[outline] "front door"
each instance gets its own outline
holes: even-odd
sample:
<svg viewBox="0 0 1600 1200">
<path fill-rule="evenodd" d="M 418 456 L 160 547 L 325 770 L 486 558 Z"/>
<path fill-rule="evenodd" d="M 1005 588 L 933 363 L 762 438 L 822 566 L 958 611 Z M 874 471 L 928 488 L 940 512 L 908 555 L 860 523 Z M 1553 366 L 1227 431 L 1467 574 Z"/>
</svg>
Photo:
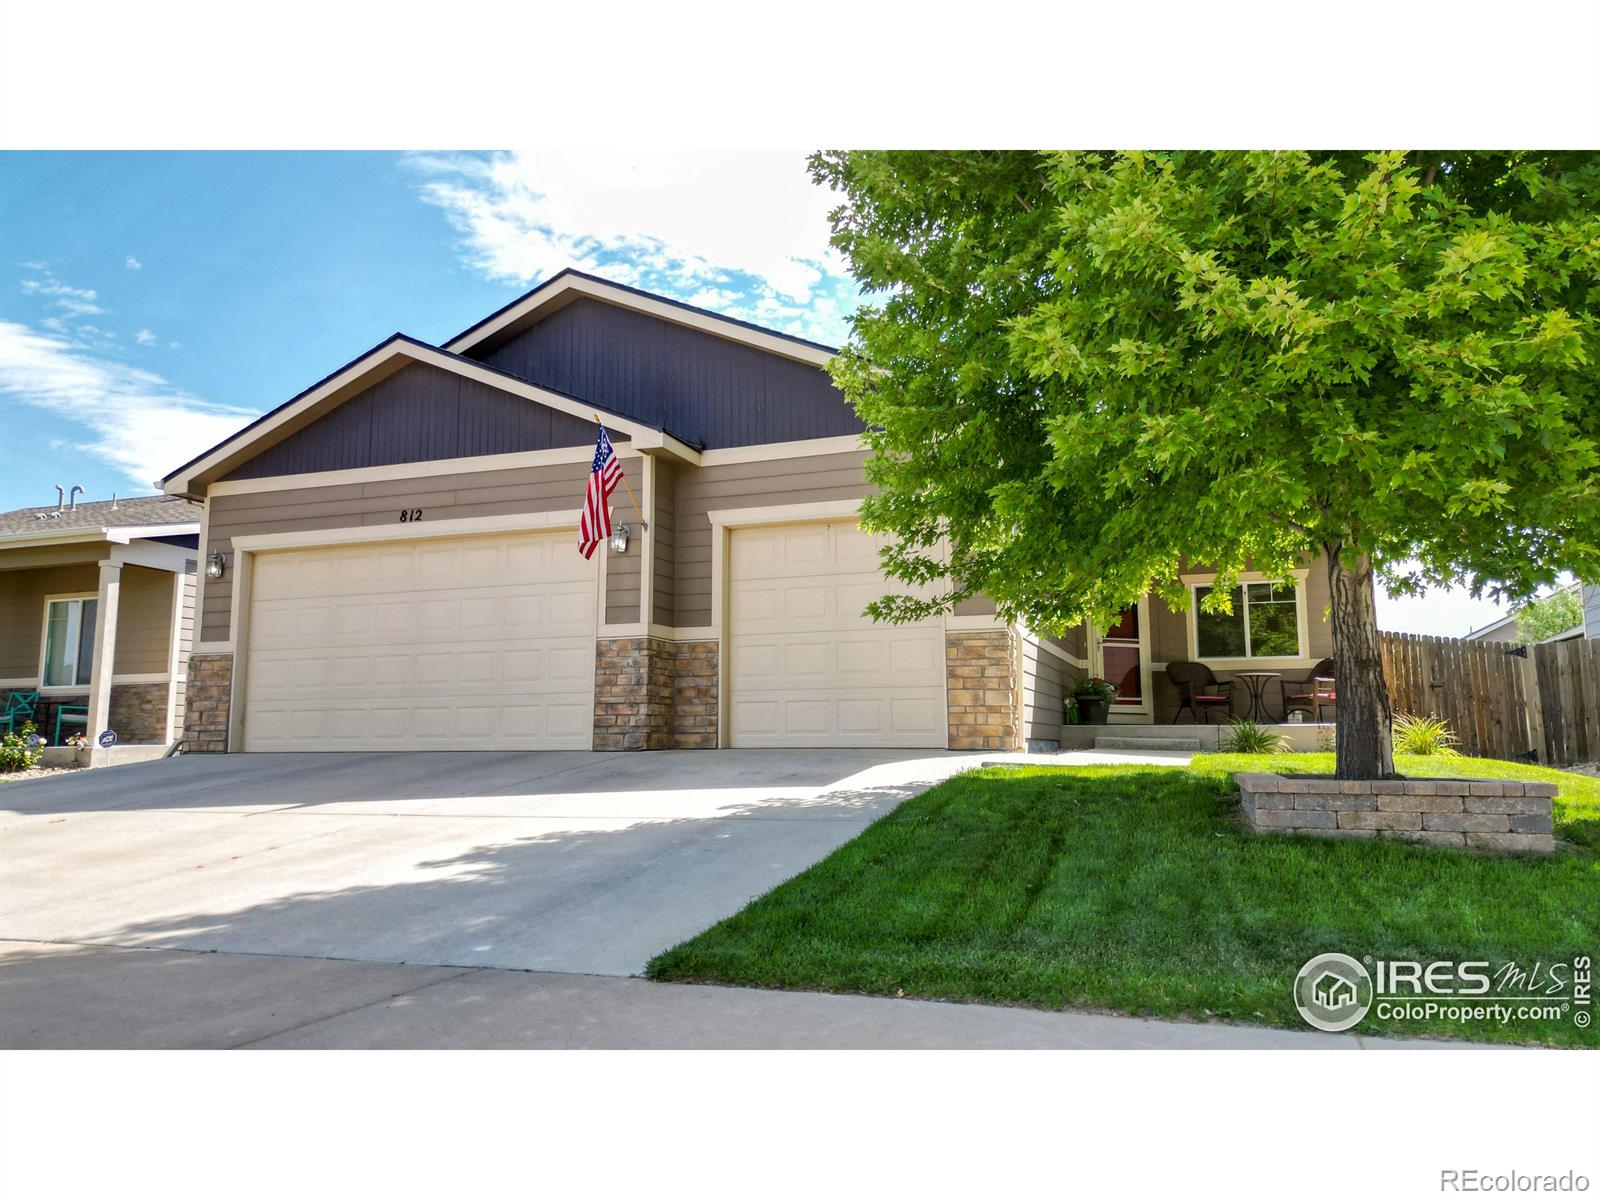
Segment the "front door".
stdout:
<svg viewBox="0 0 1600 1200">
<path fill-rule="evenodd" d="M 1116 688 L 1116 697 L 1111 705 L 1110 718 L 1111 722 L 1149 723 L 1151 710 L 1147 600 L 1123 610 L 1112 626 L 1097 641 L 1096 653 L 1098 673 Z"/>
</svg>

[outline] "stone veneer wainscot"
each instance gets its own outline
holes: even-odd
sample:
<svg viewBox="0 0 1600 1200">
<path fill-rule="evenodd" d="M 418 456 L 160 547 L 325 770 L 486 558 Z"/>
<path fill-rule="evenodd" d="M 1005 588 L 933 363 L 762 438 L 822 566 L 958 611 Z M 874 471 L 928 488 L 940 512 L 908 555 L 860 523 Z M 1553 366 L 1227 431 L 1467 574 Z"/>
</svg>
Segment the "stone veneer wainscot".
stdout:
<svg viewBox="0 0 1600 1200">
<path fill-rule="evenodd" d="M 1252 830 L 1328 837 L 1387 838 L 1467 849 L 1552 853 L 1554 784 L 1460 779 L 1348 780 L 1269 773 L 1244 773 L 1233 776 L 1239 787 L 1244 818 Z"/>
<path fill-rule="evenodd" d="M 1008 629 L 978 631 L 946 631 L 946 645 L 948 748 L 955 750 L 1020 750 L 1023 746 L 1016 636 Z"/>
<path fill-rule="evenodd" d="M 233 665 L 234 656 L 230 653 L 195 653 L 189 659 L 182 749 L 186 752 L 225 752 L 227 747 Z"/>
</svg>

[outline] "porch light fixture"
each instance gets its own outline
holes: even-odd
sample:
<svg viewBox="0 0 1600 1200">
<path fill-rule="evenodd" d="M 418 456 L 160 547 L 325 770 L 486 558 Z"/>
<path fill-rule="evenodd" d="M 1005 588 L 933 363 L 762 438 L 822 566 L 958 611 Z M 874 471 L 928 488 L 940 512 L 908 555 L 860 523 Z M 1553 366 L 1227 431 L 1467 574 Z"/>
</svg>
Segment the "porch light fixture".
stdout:
<svg viewBox="0 0 1600 1200">
<path fill-rule="evenodd" d="M 610 551 L 619 555 L 626 553 L 631 531 L 629 525 L 623 524 L 616 528 L 609 541 Z"/>
<path fill-rule="evenodd" d="M 206 568 L 206 576 L 210 579 L 219 579 L 223 577 L 225 570 L 225 558 L 221 550 L 215 550 L 208 556 Z"/>
</svg>

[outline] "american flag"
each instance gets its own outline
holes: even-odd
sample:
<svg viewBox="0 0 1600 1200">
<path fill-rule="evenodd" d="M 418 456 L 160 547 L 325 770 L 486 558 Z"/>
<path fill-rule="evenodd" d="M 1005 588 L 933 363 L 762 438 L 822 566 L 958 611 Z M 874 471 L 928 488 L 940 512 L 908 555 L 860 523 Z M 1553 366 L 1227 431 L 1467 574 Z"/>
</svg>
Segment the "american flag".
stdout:
<svg viewBox="0 0 1600 1200">
<path fill-rule="evenodd" d="M 585 558 L 590 558 L 601 541 L 610 537 L 612 529 L 608 499 L 622 478 L 621 468 L 603 424 L 600 428 L 580 520 L 579 548 Z"/>
</svg>

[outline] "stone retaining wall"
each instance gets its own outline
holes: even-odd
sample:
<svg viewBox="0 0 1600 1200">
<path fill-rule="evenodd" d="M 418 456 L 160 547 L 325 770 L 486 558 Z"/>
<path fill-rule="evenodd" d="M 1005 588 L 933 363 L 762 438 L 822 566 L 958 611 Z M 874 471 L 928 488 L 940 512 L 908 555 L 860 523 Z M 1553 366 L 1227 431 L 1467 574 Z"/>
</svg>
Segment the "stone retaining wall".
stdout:
<svg viewBox="0 0 1600 1200">
<path fill-rule="evenodd" d="M 1424 779 L 1354 781 L 1268 773 L 1235 774 L 1245 820 L 1253 830 L 1327 837 L 1388 838 L 1467 849 L 1552 853 L 1554 784 L 1507 781 Z"/>
</svg>

